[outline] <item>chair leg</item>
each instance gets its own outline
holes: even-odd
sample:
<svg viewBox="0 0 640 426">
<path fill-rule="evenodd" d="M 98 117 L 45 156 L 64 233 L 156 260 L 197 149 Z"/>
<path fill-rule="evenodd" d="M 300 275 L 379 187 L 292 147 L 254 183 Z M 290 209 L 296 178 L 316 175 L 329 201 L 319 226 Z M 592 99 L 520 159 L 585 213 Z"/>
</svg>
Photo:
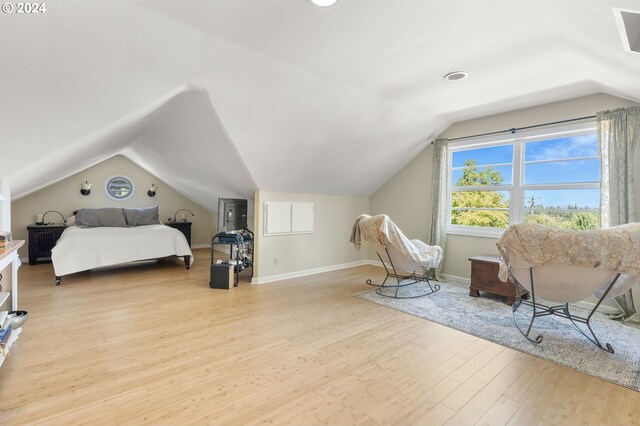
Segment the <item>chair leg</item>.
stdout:
<svg viewBox="0 0 640 426">
<path fill-rule="evenodd" d="M 535 287 L 533 273 L 533 268 L 530 268 L 531 289 L 529 301 L 524 301 L 516 290 L 516 300 L 513 306 L 513 317 L 514 323 L 523 336 L 533 343 L 540 343 L 543 339 L 543 335 L 538 335 L 534 340 L 529 336 L 536 317 L 553 315 L 568 319 L 577 329 L 582 334 L 595 345 L 601 349 L 614 354 L 614 348 L 608 343 L 602 344 L 596 335 L 591 326 L 590 320 L 621 274 L 617 274 L 597 303 L 586 318 L 575 315 L 570 312 L 568 303 L 558 306 L 548 306 L 537 303 L 535 297 Z M 519 307 L 523 303 L 532 307 L 533 310 L 530 323 L 525 333 L 517 322 L 515 314 Z M 590 335 L 585 332 L 577 323 L 587 324 L 586 325 Z M 510 273 L 510 281 L 517 287 L 517 279 Z"/>
<path fill-rule="evenodd" d="M 386 276 L 381 285 L 373 284 L 371 279 L 366 279 L 366 284 L 377 287 L 376 294 L 386 297 L 400 299 L 409 299 L 423 297 L 438 291 L 441 287 L 438 285 L 431 285 L 428 275 L 432 268 L 423 271 L 423 276 L 417 276 L 415 272 L 409 275 L 403 275 L 398 273 L 387 250 L 387 257 L 391 270 L 378 252 L 377 254 L 386 272 Z M 402 296 L 399 291 L 401 287 L 413 285 L 420 282 L 425 282 L 429 288 L 429 291 L 421 293 L 417 295 L 407 296 Z M 392 285 L 386 285 L 387 281 L 390 277 L 396 279 L 397 283 Z M 382 290 L 387 289 L 395 289 L 393 294 L 387 294 Z M 410 281 L 404 283 L 402 281 Z"/>
<path fill-rule="evenodd" d="M 386 294 L 383 290 L 383 288 L 376 289 L 376 294 L 385 297 L 399 299 L 413 299 L 423 297 L 439 291 L 441 287 L 437 284 L 432 284 L 427 276 L 420 277 L 414 274 L 408 276 L 394 275 L 400 284 L 404 280 L 411 280 L 411 282 L 403 284 L 388 286 L 385 288 L 395 288 L 394 294 Z M 429 290 L 416 295 L 406 296 L 399 294 L 400 287 L 404 287 L 418 283 L 423 281 L 428 286 Z"/>
<path fill-rule="evenodd" d="M 621 275 L 619 272 L 614 278 L 589 314 L 586 318 L 576 316 L 571 314 L 569 310 L 568 304 L 565 305 L 564 312 L 566 316 L 581 333 L 599 348 L 613 354 L 615 353 L 613 347 L 608 343 L 602 344 L 596 335 L 591 326 L 590 320 L 602 302 L 606 297 Z M 591 336 L 587 335 L 577 324 L 577 322 L 586 324 Z"/>
<path fill-rule="evenodd" d="M 510 280 L 515 288 L 516 299 L 512 308 L 512 314 L 514 323 L 516 327 L 525 338 L 534 343 L 540 343 L 543 339 L 543 335 L 538 335 L 534 340 L 529 336 L 536 317 L 537 317 L 537 307 L 535 299 L 535 291 L 533 277 L 533 271 L 530 267 L 531 291 L 531 301 L 527 304 L 531 305 L 533 310 L 526 334 L 522 329 L 518 323 L 516 317 L 516 312 L 523 302 L 523 300 L 519 292 L 517 279 L 511 275 Z"/>
<path fill-rule="evenodd" d="M 396 277 L 395 271 L 395 267 L 393 270 L 395 272 L 390 272 L 389 268 L 380 255 L 377 253 L 378 256 L 386 272 L 386 276 L 381 284 L 374 284 L 372 280 L 368 278 L 365 282 L 366 284 L 375 287 L 382 288 L 386 287 L 389 288 L 396 287 L 395 285 L 391 285 L 387 286 L 385 285 L 389 277 Z M 400 284 L 399 287 L 402 287 L 410 285 L 415 284 L 415 282 L 408 282 L 410 283 Z M 402 279 L 407 278 L 404 276 L 399 277 Z"/>
</svg>

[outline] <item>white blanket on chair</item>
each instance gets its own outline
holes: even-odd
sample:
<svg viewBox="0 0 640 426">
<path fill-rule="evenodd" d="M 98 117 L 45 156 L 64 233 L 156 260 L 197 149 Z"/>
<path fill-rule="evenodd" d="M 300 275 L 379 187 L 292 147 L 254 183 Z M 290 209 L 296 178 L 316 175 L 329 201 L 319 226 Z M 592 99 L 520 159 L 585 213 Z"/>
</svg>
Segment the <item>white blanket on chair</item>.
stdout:
<svg viewBox="0 0 640 426">
<path fill-rule="evenodd" d="M 378 215 L 374 216 L 362 215 L 357 218 L 355 226 L 359 227 L 360 237 L 366 241 L 372 241 L 385 247 L 391 245 L 396 249 L 404 256 L 412 259 L 416 262 L 428 267 L 435 267 L 441 263 L 443 256 L 443 251 L 441 247 L 437 246 L 430 246 L 423 242 L 417 239 L 409 240 L 387 215 Z M 357 232 L 352 232 L 352 242 L 358 246 L 359 244 L 359 237 L 357 243 L 353 240 Z"/>
<path fill-rule="evenodd" d="M 508 265 L 512 267 L 526 267 L 549 264 L 582 266 L 596 268 L 601 268 L 633 275 L 640 275 L 640 223 L 632 223 L 604 229 L 581 231 L 569 230 L 528 223 L 523 223 L 509 226 L 496 244 Z M 508 269 L 506 264 L 502 261 L 499 276 L 501 280 L 506 281 L 508 276 Z"/>
</svg>

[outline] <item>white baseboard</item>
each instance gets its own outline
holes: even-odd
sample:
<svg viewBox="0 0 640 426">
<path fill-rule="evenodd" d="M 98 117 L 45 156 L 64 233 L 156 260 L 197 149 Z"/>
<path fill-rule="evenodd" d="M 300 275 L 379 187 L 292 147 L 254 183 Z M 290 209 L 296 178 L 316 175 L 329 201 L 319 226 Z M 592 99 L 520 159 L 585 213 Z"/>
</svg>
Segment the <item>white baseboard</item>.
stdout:
<svg viewBox="0 0 640 426">
<path fill-rule="evenodd" d="M 372 259 L 366 259 L 358 261 L 306 270 L 257 278 L 252 278 L 252 284 L 263 284 L 320 273 L 349 268 L 364 265 L 370 265 L 380 267 L 384 267 L 381 261 Z M 447 274 L 441 274 L 442 277 L 448 281 L 452 281 L 468 285 L 470 285 L 470 278 L 463 277 Z M 619 309 L 606 305 L 600 305 L 597 311 L 607 314 L 612 314 L 619 313 Z M 595 303 L 587 301 L 572 303 L 574 306 L 590 310 L 595 306 Z"/>
<path fill-rule="evenodd" d="M 453 281 L 465 284 L 470 286 L 470 279 L 468 278 L 455 276 L 447 274 L 441 274 L 442 277 L 449 281 Z M 619 310 L 617 308 L 605 305 L 601 305 L 598 307 L 598 311 L 607 314 L 612 314 L 619 313 Z M 572 306 L 574 306 L 590 310 L 592 310 L 595 305 L 595 303 L 587 301 L 580 301 L 582 302 L 571 303 Z"/>
<path fill-rule="evenodd" d="M 228 245 L 224 244 L 225 245 L 221 244 L 220 245 L 216 244 L 214 248 L 217 251 L 223 252 L 227 254 L 229 254 L 229 249 Z M 208 244 L 194 244 L 190 247 L 193 249 L 203 249 L 207 248 L 210 249 L 212 245 Z"/>
<path fill-rule="evenodd" d="M 226 244 L 216 244 L 218 245 L 214 245 L 214 250 L 217 251 L 227 254 L 227 255 L 230 254 L 230 245 Z"/>
<path fill-rule="evenodd" d="M 253 284 L 263 284 L 311 275 L 321 273 L 350 268 L 353 267 L 370 264 L 368 259 L 357 261 L 310 269 L 287 273 L 273 275 L 262 277 L 254 277 L 251 282 Z"/>
<path fill-rule="evenodd" d="M 470 285 L 470 278 L 461 277 L 447 274 L 441 274 L 439 275 L 449 281 L 452 281 L 462 283 L 468 285 Z"/>
<path fill-rule="evenodd" d="M 448 274 L 441 274 L 442 277 L 448 281 L 452 281 L 468 285 L 470 285 L 470 278 L 456 276 Z M 620 310 L 614 307 L 602 304 L 598 307 L 598 311 L 605 314 L 615 314 L 620 312 Z M 592 310 L 595 305 L 595 302 L 584 301 L 573 303 L 570 305 L 582 308 Z M 368 260 L 369 264 L 382 267 L 381 261 L 377 260 Z"/>
<path fill-rule="evenodd" d="M 379 260 L 370 259 L 366 259 L 366 264 L 379 267 L 383 267 L 383 265 L 381 261 Z"/>
<path fill-rule="evenodd" d="M 614 307 L 602 304 L 597 309 L 600 313 L 609 314 L 616 314 L 620 313 L 620 310 Z M 572 306 L 574 306 L 590 310 L 592 310 L 596 303 L 585 301 L 580 301 L 582 302 L 571 303 Z"/>
</svg>

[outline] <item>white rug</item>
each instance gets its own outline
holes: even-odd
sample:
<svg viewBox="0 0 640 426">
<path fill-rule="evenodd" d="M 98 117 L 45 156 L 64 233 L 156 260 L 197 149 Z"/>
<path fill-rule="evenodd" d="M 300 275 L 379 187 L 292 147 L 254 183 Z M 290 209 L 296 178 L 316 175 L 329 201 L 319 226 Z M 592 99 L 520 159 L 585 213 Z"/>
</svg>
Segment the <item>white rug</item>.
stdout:
<svg viewBox="0 0 640 426">
<path fill-rule="evenodd" d="M 524 338 L 514 325 L 511 307 L 505 304 L 501 298 L 482 292 L 480 297 L 476 298 L 468 296 L 468 285 L 457 283 L 443 282 L 439 291 L 431 295 L 415 299 L 395 299 L 376 295 L 375 288 L 355 295 L 360 298 L 432 321 L 528 354 L 566 366 L 576 370 L 640 392 L 640 330 L 616 322 L 597 312 L 591 320 L 591 325 L 602 344 L 611 343 L 616 353 L 611 354 L 595 346 L 574 327 L 569 320 L 557 317 L 544 317 L 536 319 L 531 335 L 534 339 L 539 334 L 543 334 L 543 341 L 539 344 L 533 343 Z M 518 322 L 522 328 L 526 329 L 531 308 L 522 304 L 518 311 Z M 402 295 L 416 294 L 424 291 L 424 282 L 399 289 Z M 584 309 L 572 307 L 571 312 L 583 316 L 588 312 Z"/>
</svg>

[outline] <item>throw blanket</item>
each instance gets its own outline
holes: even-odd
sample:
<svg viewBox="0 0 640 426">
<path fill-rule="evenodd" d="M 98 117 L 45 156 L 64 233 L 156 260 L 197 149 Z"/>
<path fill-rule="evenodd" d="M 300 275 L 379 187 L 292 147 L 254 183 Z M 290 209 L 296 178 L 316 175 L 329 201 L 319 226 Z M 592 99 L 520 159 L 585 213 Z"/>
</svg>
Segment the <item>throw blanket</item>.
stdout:
<svg viewBox="0 0 640 426">
<path fill-rule="evenodd" d="M 373 242 L 383 246 L 391 245 L 395 248 L 404 256 L 412 259 L 416 262 L 437 265 L 442 261 L 443 255 L 443 251 L 441 247 L 437 246 L 430 246 L 417 239 L 409 240 L 387 215 L 377 215 L 372 217 L 368 215 L 360 215 L 356 220 L 352 233 L 351 242 L 359 247 L 361 239 Z"/>
<path fill-rule="evenodd" d="M 365 219 L 370 217 L 371 216 L 365 214 L 361 214 L 356 220 L 354 223 L 350 240 L 351 244 L 352 243 L 357 247 L 355 248 L 360 249 L 361 245 L 361 234 L 359 224 L 360 220 Z"/>
<path fill-rule="evenodd" d="M 547 264 L 584 266 L 611 270 L 633 275 L 640 275 L 640 223 L 627 224 L 600 230 L 586 231 L 578 231 L 561 229 L 537 224 L 523 223 L 510 226 L 501 237 L 496 244 L 505 261 L 500 264 L 499 278 L 507 282 L 508 274 L 508 267 L 529 267 Z"/>
</svg>

